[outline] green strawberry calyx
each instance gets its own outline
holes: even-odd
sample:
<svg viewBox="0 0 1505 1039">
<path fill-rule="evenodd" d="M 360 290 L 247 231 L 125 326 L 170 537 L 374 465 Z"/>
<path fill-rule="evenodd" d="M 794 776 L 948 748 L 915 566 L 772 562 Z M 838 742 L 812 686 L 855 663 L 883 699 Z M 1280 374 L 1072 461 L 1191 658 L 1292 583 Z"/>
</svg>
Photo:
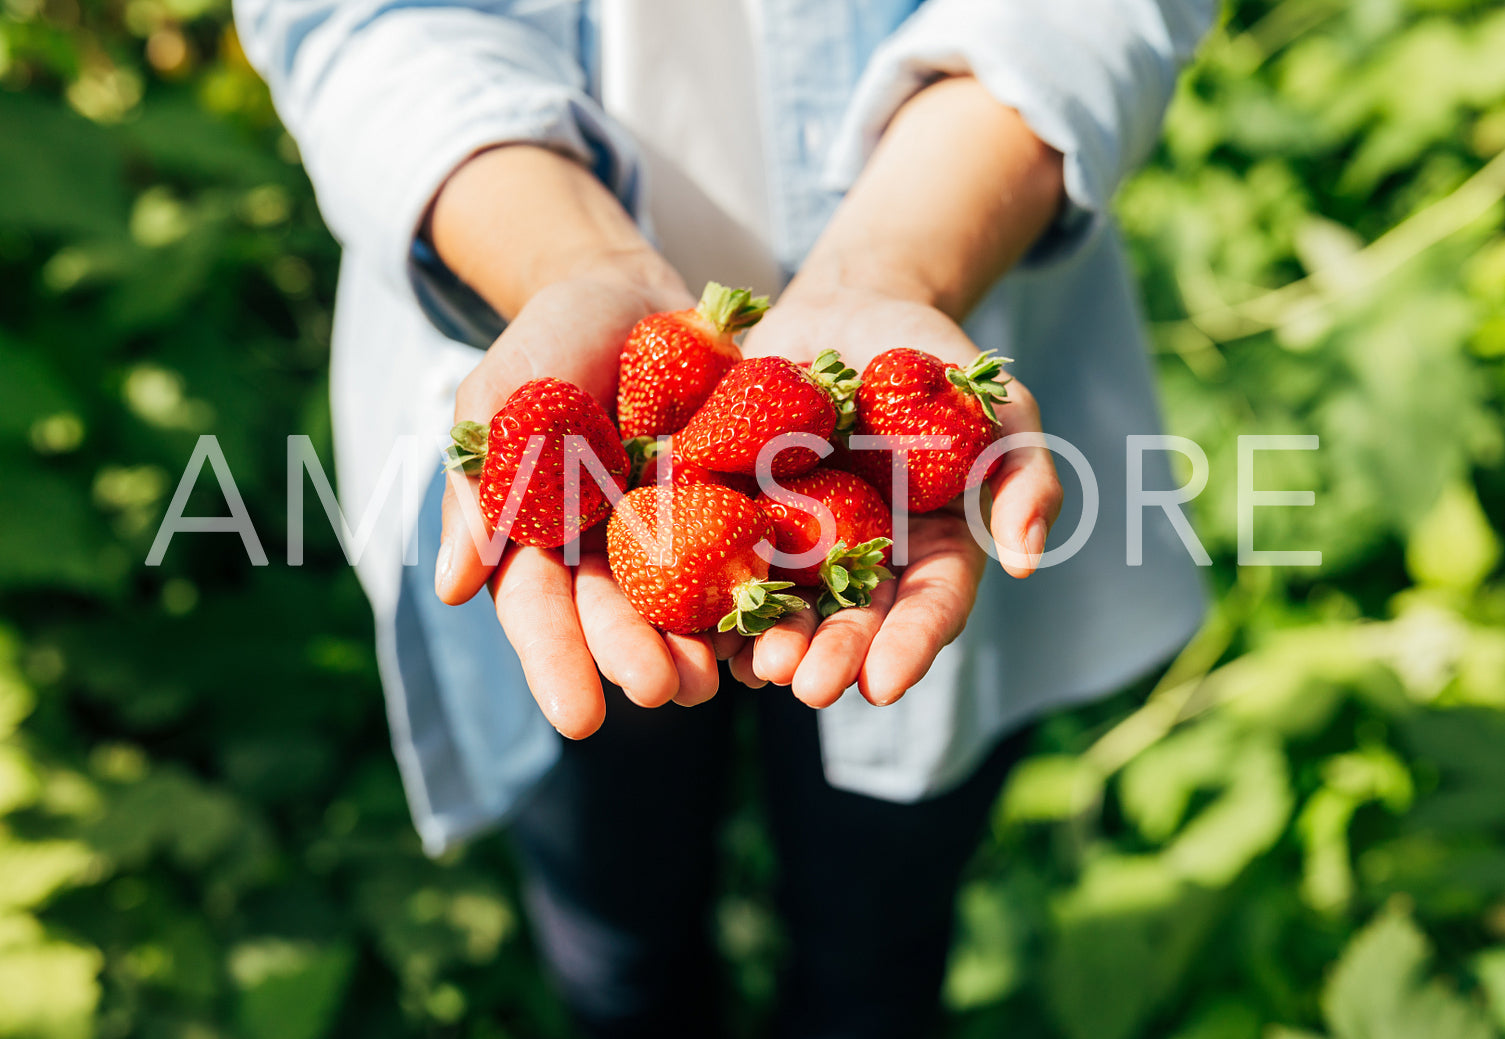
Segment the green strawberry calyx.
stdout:
<svg viewBox="0 0 1505 1039">
<path fill-rule="evenodd" d="M 636 487 L 648 462 L 657 458 L 662 452 L 662 448 L 668 446 L 667 440 L 662 446 L 657 437 L 649 435 L 642 435 L 623 440 L 623 446 L 629 460 L 629 486 Z"/>
<path fill-rule="evenodd" d="M 809 374 L 829 395 L 837 414 L 836 432 L 841 433 L 850 430 L 855 421 L 856 409 L 856 394 L 861 385 L 861 379 L 855 370 L 847 366 L 835 349 L 827 349 L 819 353 L 809 367 Z"/>
<path fill-rule="evenodd" d="M 771 628 L 784 616 L 808 608 L 806 601 L 797 595 L 782 594 L 784 589 L 794 587 L 792 582 L 751 579 L 733 589 L 734 608 L 718 622 L 717 629 L 720 633 L 735 630 L 744 635 L 756 635 Z"/>
<path fill-rule="evenodd" d="M 893 579 L 894 575 L 883 564 L 884 551 L 892 545 L 891 538 L 879 537 L 848 548 L 844 541 L 837 541 L 820 566 L 820 578 L 825 588 L 816 603 L 821 617 L 827 617 L 842 609 L 867 606 L 871 603 L 873 590 L 883 581 Z"/>
<path fill-rule="evenodd" d="M 997 404 L 1008 402 L 1006 385 L 1013 379 L 1002 375 L 1004 365 L 1013 362 L 1011 358 L 997 357 L 995 351 L 988 351 L 981 354 L 965 367 L 947 368 L 946 375 L 949 382 L 960 390 L 977 398 L 990 419 L 997 423 L 993 408 Z"/>
<path fill-rule="evenodd" d="M 452 442 L 445 452 L 445 469 L 460 470 L 468 474 L 479 473 L 483 467 L 488 447 L 488 429 L 481 424 L 473 421 L 463 421 L 453 426 L 450 432 Z"/>
<path fill-rule="evenodd" d="M 742 288 L 734 289 L 710 280 L 704 289 L 696 310 L 719 331 L 725 333 L 734 333 L 742 331 L 755 325 L 769 308 L 770 301 L 768 296 L 753 296 L 750 289 Z"/>
</svg>

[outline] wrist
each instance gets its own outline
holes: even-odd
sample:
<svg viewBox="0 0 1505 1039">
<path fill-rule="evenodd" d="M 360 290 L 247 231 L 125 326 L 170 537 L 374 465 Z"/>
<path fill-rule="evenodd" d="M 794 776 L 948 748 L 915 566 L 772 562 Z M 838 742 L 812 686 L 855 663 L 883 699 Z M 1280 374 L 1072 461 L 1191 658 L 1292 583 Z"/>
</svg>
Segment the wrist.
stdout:
<svg viewBox="0 0 1505 1039">
<path fill-rule="evenodd" d="M 594 279 L 639 292 L 645 299 L 678 298 L 688 294 L 678 276 L 643 236 L 615 196 L 578 162 L 567 156 L 533 145 L 508 145 L 477 153 L 455 170 L 437 194 L 424 229 L 441 261 L 510 321 L 540 289 L 568 279 Z"/>
<path fill-rule="evenodd" d="M 939 288 L 901 258 L 889 257 L 877 243 L 867 242 L 854 249 L 816 247 L 782 294 L 780 300 L 826 300 L 846 294 L 856 294 L 916 303 L 938 308 L 943 294 Z"/>
<path fill-rule="evenodd" d="M 931 306 L 960 322 L 992 286 L 1024 254 L 1055 217 L 1063 197 L 1062 156 L 1038 138 L 1017 111 L 1000 103 L 975 80 L 966 76 L 944 79 L 918 92 L 894 116 L 869 161 L 812 250 L 800 275 L 811 286 L 854 289 Z"/>
<path fill-rule="evenodd" d="M 555 283 L 568 280 L 587 281 L 630 291 L 642 299 L 649 312 L 683 309 L 694 305 L 694 298 L 677 271 L 654 249 L 645 242 L 641 246 L 627 249 L 591 249 L 572 256 L 560 256 L 538 271 L 534 291 Z"/>
</svg>

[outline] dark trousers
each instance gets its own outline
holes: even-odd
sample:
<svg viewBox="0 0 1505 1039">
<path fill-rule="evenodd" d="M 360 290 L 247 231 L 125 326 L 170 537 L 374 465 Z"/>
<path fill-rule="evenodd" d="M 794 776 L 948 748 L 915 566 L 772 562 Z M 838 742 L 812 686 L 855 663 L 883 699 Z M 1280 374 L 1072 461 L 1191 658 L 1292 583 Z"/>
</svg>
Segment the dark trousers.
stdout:
<svg viewBox="0 0 1505 1039">
<path fill-rule="evenodd" d="M 790 940 L 774 1033 L 789 1039 L 908 1039 L 924 1035 L 935 1021 L 959 878 L 1008 770 L 1024 750 L 1025 733 L 1005 739 L 969 780 L 943 795 L 913 804 L 896 804 L 833 789 L 822 774 L 814 713 L 780 687 L 746 690 L 723 671 L 722 692 L 701 707 L 640 709 L 609 688 L 607 719 L 597 735 L 565 745 L 563 758 L 516 816 L 511 832 L 526 874 L 526 899 L 539 946 L 582 1030 L 591 1037 L 695 1038 L 717 1036 L 719 975 L 709 938 L 719 820 L 726 805 L 736 711 L 754 711 L 762 789 L 778 861 L 777 903 Z"/>
</svg>

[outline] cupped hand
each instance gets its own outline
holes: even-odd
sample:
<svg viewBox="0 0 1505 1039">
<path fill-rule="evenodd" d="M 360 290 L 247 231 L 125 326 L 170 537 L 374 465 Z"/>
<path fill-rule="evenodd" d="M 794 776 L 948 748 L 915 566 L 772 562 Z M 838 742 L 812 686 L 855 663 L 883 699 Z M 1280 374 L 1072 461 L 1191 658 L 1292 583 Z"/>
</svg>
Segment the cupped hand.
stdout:
<svg viewBox="0 0 1505 1039">
<path fill-rule="evenodd" d="M 878 706 L 893 703 L 924 676 L 940 650 L 962 633 L 990 556 L 971 534 L 960 499 L 944 509 L 909 518 L 907 564 L 899 569 L 897 580 L 881 584 L 868 608 L 843 610 L 821 622 L 815 611 L 802 611 L 744 646 L 732 662 L 733 674 L 746 683 L 791 685 L 795 697 L 816 708 L 833 704 L 854 681 L 865 698 Z M 801 363 L 832 347 L 859 373 L 878 353 L 902 345 L 921 349 L 964 366 L 980 352 L 954 320 L 927 304 L 856 289 L 800 290 L 797 280 L 744 342 L 744 355 L 779 354 Z M 1007 452 L 983 491 L 981 504 L 995 551 L 1012 577 L 1023 578 L 1033 573 L 1061 504 L 1061 489 L 1049 451 L 1042 447 L 1021 447 Z M 1009 403 L 997 407 L 1001 435 L 1041 432 L 1039 409 L 1027 389 L 1015 380 L 1008 384 Z"/>
<path fill-rule="evenodd" d="M 480 515 L 477 478 L 452 471 L 444 497 L 442 545 L 436 567 L 436 592 L 448 604 L 463 604 L 489 583 L 501 625 L 520 659 L 529 687 L 548 720 L 565 736 L 579 739 L 594 733 L 605 715 L 603 692 L 597 670 L 639 705 L 694 704 L 710 698 L 717 690 L 717 656 L 730 657 L 740 646 L 740 636 L 688 637 L 658 633 L 631 607 L 610 575 L 600 537 L 584 536 L 579 566 L 567 567 L 561 550 L 492 543 Z M 531 379 L 550 375 L 576 384 L 613 410 L 620 349 L 632 325 L 649 313 L 694 305 L 689 292 L 680 284 L 649 286 L 609 272 L 561 280 L 536 293 L 523 307 L 456 392 L 455 419 L 487 424 L 517 387 Z"/>
</svg>

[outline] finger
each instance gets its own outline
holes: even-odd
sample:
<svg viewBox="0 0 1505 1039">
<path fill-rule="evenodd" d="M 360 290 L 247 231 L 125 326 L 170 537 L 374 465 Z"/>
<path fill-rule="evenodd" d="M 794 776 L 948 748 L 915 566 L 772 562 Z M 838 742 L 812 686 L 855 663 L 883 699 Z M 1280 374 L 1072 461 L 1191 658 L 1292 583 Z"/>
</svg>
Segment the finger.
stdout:
<svg viewBox="0 0 1505 1039">
<path fill-rule="evenodd" d="M 993 481 L 993 500 L 989 528 L 997 554 L 1005 571 L 1015 578 L 1027 578 L 1038 569 L 1050 528 L 1059 513 L 1062 493 L 1049 453 L 1042 449 L 1026 448 L 1010 454 L 1029 454 L 1033 456 L 1011 472 L 1000 473 Z"/>
<path fill-rule="evenodd" d="M 880 583 L 873 593 L 873 602 L 867 607 L 843 609 L 823 620 L 816 629 L 791 684 L 793 696 L 814 708 L 824 708 L 835 702 L 856 681 L 873 639 L 877 635 L 895 597 L 896 580 Z"/>
<path fill-rule="evenodd" d="M 756 640 L 747 639 L 737 653 L 728 661 L 728 668 L 733 678 L 748 689 L 760 689 L 768 684 L 765 680 L 757 676 L 753 667 Z"/>
<path fill-rule="evenodd" d="M 435 590 L 440 599 L 450 605 L 458 605 L 468 601 L 486 584 L 502 556 L 506 539 L 492 537 L 481 514 L 479 499 L 479 478 L 450 470 L 446 474 L 446 487 L 442 503 L 442 524 L 441 543 L 435 565 Z"/>
<path fill-rule="evenodd" d="M 659 707 L 673 699 L 679 693 L 679 677 L 675 662 L 660 633 L 645 621 L 626 599 L 610 573 L 604 555 L 583 555 L 574 580 L 576 609 L 587 646 L 602 674 L 619 687 L 632 702 L 644 707 Z"/>
<path fill-rule="evenodd" d="M 891 704 L 924 677 L 936 655 L 960 633 L 971 609 L 986 557 L 963 532 L 960 538 L 967 545 L 930 554 L 908 566 L 898 580 L 893 603 L 869 649 L 858 676 L 861 695 L 877 706 Z"/>
<path fill-rule="evenodd" d="M 1030 446 L 1013 449 L 1003 456 L 998 470 L 991 479 L 992 505 L 989 529 L 1005 571 L 1016 578 L 1026 578 L 1036 570 L 1044 550 L 1046 537 L 1061 509 L 1062 491 L 1051 452 L 1047 448 Z M 1005 434 L 1041 431 L 1039 411 L 1032 395 L 1021 385 L 1010 384 L 1010 404 L 998 408 Z"/>
<path fill-rule="evenodd" d="M 818 613 L 813 607 L 782 618 L 774 627 L 756 637 L 752 663 L 754 674 L 766 682 L 786 686 L 790 685 L 820 620 Z M 809 602 L 813 602 L 813 595 L 802 589 L 793 589 Z"/>
<path fill-rule="evenodd" d="M 664 640 L 675 663 L 679 678 L 679 691 L 672 701 L 682 706 L 693 706 L 706 702 L 716 694 L 719 684 L 719 675 L 715 655 L 708 639 L 703 636 L 689 636 L 666 634 Z"/>
<path fill-rule="evenodd" d="M 440 599 L 453 606 L 468 601 L 485 585 L 502 558 L 505 538 L 494 539 L 481 513 L 479 499 L 480 477 L 457 471 L 446 471 L 446 489 L 442 504 L 441 545 L 436 562 L 435 586 Z M 478 365 L 463 379 L 455 391 L 455 421 L 475 421 L 486 427 L 519 384 L 533 373 L 533 363 L 513 346 L 516 336 L 505 334 L 490 347 Z"/>
<path fill-rule="evenodd" d="M 549 722 L 566 738 L 581 739 L 596 731 L 604 717 L 604 698 L 596 666 L 587 646 L 575 608 L 572 578 L 556 551 L 519 546 L 505 556 L 497 572 L 494 590 L 497 614 L 506 635 L 519 656 L 529 688 Z"/>
<path fill-rule="evenodd" d="M 709 634 L 715 657 L 719 661 L 732 659 L 739 653 L 746 641 L 746 637 L 733 630 L 725 632 L 713 632 Z"/>
</svg>

